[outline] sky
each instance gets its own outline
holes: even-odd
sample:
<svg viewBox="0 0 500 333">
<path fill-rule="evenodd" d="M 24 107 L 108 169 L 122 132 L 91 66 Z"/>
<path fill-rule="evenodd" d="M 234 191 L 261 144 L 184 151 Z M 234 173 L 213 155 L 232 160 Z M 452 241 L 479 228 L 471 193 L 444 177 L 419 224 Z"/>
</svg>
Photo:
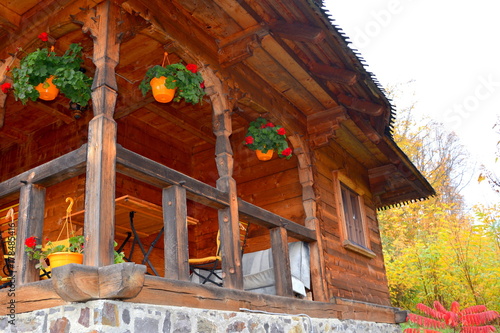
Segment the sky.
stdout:
<svg viewBox="0 0 500 333">
<path fill-rule="evenodd" d="M 496 146 L 500 138 L 493 127 L 500 113 L 500 20 L 498 16 L 500 4 L 497 0 L 437 0 L 324 0 L 324 5 L 338 26 L 343 30 L 352 42 L 351 47 L 358 50 L 366 61 L 368 71 L 373 72 L 382 85 L 386 86 L 413 81 L 408 87 L 407 96 L 393 101 L 397 109 L 399 100 L 403 108 L 411 100 L 417 102 L 415 112 L 444 124 L 446 129 L 455 132 L 478 165 L 484 164 L 493 169 L 500 170 L 500 162 L 495 163 Z M 469 204 L 480 203 L 490 204 L 497 203 L 500 197 L 491 191 L 487 182 L 477 183 L 478 170 L 463 193 Z"/>
</svg>

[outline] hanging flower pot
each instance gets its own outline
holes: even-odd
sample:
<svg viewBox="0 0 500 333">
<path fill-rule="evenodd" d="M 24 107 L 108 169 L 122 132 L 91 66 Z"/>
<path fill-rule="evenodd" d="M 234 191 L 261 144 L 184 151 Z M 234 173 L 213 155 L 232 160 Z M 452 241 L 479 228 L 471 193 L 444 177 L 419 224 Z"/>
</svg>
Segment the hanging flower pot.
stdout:
<svg viewBox="0 0 500 333">
<path fill-rule="evenodd" d="M 51 269 L 52 271 L 55 267 L 59 267 L 68 264 L 72 263 L 81 264 L 83 263 L 83 254 L 81 253 L 67 252 L 57 252 L 50 254 L 48 257 L 50 264 Z"/>
<path fill-rule="evenodd" d="M 156 101 L 160 102 L 161 103 L 167 103 L 173 100 L 176 90 L 177 89 L 170 89 L 165 86 L 165 82 L 166 78 L 165 76 L 161 76 L 162 77 L 158 78 L 155 77 L 151 79 L 150 83 L 153 95 Z"/>
<path fill-rule="evenodd" d="M 255 151 L 258 159 L 262 161 L 267 161 L 271 159 L 272 159 L 274 151 L 271 149 L 264 153 L 260 150 L 256 149 L 258 150 Z"/>
<path fill-rule="evenodd" d="M 54 78 L 53 74 L 50 77 L 45 80 L 45 82 L 41 83 L 34 88 L 39 92 L 40 96 L 38 97 L 43 100 L 49 101 L 54 100 L 57 96 L 59 92 L 59 90 L 56 85 L 54 85 L 52 81 Z"/>
</svg>

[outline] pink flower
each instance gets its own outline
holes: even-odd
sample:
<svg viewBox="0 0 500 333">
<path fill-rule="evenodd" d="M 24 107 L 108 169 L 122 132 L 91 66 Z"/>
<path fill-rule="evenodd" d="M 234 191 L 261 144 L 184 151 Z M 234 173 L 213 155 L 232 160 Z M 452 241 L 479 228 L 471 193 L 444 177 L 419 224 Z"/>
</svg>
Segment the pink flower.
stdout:
<svg viewBox="0 0 500 333">
<path fill-rule="evenodd" d="M 254 138 L 252 136 L 248 136 L 246 137 L 245 138 L 245 144 L 252 144 L 254 142 Z"/>
<path fill-rule="evenodd" d="M 196 64 L 187 64 L 186 67 L 186 69 L 192 72 L 193 73 L 197 73 L 198 69 L 198 68 Z"/>
<path fill-rule="evenodd" d="M 36 238 L 34 237 L 30 237 L 25 240 L 25 245 L 28 247 L 35 247 L 36 245 Z"/>
<path fill-rule="evenodd" d="M 38 38 L 41 40 L 46 42 L 47 40 L 48 42 L 48 33 L 44 32 L 40 34 L 39 33 Z"/>
<path fill-rule="evenodd" d="M 291 155 L 292 151 L 293 150 L 289 147 L 285 149 L 280 153 L 282 154 L 280 155 L 287 156 Z"/>
<path fill-rule="evenodd" d="M 6 94 L 12 87 L 11 83 L 7 82 L 6 82 L 2 84 L 1 87 L 2 92 Z"/>
<path fill-rule="evenodd" d="M 285 135 L 286 133 L 286 132 L 285 128 L 282 127 L 277 130 L 277 134 L 281 135 Z"/>
</svg>

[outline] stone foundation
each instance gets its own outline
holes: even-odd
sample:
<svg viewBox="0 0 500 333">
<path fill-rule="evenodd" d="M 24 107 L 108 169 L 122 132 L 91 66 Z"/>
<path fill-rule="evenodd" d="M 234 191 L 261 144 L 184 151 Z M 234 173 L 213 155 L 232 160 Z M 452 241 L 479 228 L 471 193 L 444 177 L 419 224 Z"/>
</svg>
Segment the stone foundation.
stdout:
<svg viewBox="0 0 500 333">
<path fill-rule="evenodd" d="M 0 316 L 0 332 L 13 333 L 109 333 L 169 333 L 219 333 L 242 332 L 269 333 L 307 333 L 334 332 L 357 333 L 363 332 L 378 333 L 401 333 L 398 325 L 349 320 L 328 319 L 294 315 L 280 315 L 246 312 L 232 312 L 182 307 L 162 306 L 106 300 L 84 302 L 9 316 Z"/>
</svg>

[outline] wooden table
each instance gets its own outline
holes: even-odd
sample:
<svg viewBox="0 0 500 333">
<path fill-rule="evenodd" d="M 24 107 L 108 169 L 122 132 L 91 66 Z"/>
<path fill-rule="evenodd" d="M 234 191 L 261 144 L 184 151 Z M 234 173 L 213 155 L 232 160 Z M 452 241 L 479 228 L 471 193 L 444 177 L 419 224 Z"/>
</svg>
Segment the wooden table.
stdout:
<svg viewBox="0 0 500 333">
<path fill-rule="evenodd" d="M 137 234 L 141 237 L 147 237 L 160 231 L 163 226 L 163 214 L 161 206 L 145 201 L 129 195 L 126 195 L 115 199 L 115 234 L 123 237 L 127 237 L 128 233 L 132 233 L 132 227 L 130 221 L 130 212 L 135 212 L 133 221 Z M 84 214 L 84 210 L 70 214 L 73 223 L 83 226 Z M 187 221 L 188 225 L 195 225 L 199 222 L 197 219 L 188 216 Z"/>
<path fill-rule="evenodd" d="M 128 257 L 125 259 L 130 260 L 134 251 L 135 245 L 138 245 L 143 255 L 142 264 L 148 264 L 155 275 L 159 275 L 151 262 L 150 263 L 149 257 L 155 245 L 164 232 L 163 215 L 162 207 L 152 203 L 127 195 L 115 199 L 115 234 L 121 236 L 125 237 L 125 239 L 117 251 L 120 253 L 124 246 L 131 238 L 133 239 Z M 70 215 L 72 222 L 77 225 L 84 225 L 84 210 L 83 210 Z M 157 234 L 156 238 L 152 241 L 147 250 L 140 238 L 148 237 L 153 234 Z M 198 220 L 188 216 L 187 221 L 188 225 L 196 225 Z"/>
</svg>

